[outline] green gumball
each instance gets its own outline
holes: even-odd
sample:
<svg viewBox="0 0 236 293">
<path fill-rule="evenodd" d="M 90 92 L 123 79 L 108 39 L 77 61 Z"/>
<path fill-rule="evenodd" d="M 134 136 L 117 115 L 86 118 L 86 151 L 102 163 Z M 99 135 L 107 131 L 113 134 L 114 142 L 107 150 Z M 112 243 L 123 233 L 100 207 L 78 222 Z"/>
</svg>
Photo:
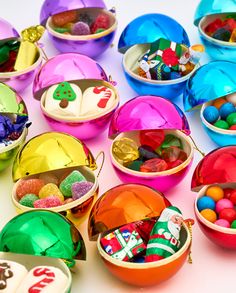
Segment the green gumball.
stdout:
<svg viewBox="0 0 236 293">
<path fill-rule="evenodd" d="M 229 129 L 229 125 L 226 121 L 222 120 L 218 120 L 218 121 L 214 123 L 214 126 L 221 129 Z"/>
<path fill-rule="evenodd" d="M 236 220 L 234 220 L 231 224 L 231 228 L 234 229 L 236 229 Z"/>
<path fill-rule="evenodd" d="M 236 124 L 236 112 L 234 113 L 232 113 L 229 115 L 228 116 L 226 119 L 226 120 L 230 127 L 231 126 Z"/>
</svg>

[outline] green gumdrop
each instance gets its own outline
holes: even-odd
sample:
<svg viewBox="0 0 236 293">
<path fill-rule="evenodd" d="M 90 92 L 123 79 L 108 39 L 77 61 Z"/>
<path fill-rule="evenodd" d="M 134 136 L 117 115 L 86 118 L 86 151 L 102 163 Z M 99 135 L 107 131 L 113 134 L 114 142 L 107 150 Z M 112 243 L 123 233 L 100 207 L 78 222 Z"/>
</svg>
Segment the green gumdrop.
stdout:
<svg viewBox="0 0 236 293">
<path fill-rule="evenodd" d="M 60 187 L 59 188 L 62 193 L 65 197 L 71 197 L 72 195 L 72 193 L 71 188 L 73 183 L 78 182 L 87 181 L 86 178 L 78 171 L 76 170 L 71 173 L 60 183 Z"/>
<path fill-rule="evenodd" d="M 236 220 L 234 220 L 231 224 L 231 228 L 236 229 Z"/>
<path fill-rule="evenodd" d="M 225 129 L 229 129 L 229 125 L 226 121 L 222 120 L 218 120 L 218 121 L 214 123 L 214 126 L 218 128 Z"/>
<path fill-rule="evenodd" d="M 144 162 L 140 160 L 136 160 L 132 162 L 125 166 L 128 167 L 126 168 L 136 171 L 140 171 L 140 167 L 143 163 Z"/>
<path fill-rule="evenodd" d="M 19 202 L 20 204 L 24 206 L 31 207 L 33 208 L 34 207 L 33 203 L 40 198 L 34 194 L 25 194 L 27 195 L 23 196 Z"/>
<path fill-rule="evenodd" d="M 231 113 L 231 114 L 227 116 L 226 120 L 229 125 L 231 126 L 236 124 L 236 111 L 235 113 Z"/>
<path fill-rule="evenodd" d="M 53 94 L 53 98 L 56 100 L 60 100 L 65 99 L 69 101 L 74 101 L 76 98 L 76 94 L 72 88 L 69 82 L 63 82 L 58 85 L 58 86 L 55 90 Z"/>
<path fill-rule="evenodd" d="M 162 149 L 172 147 L 170 146 L 175 146 L 180 148 L 183 149 L 182 141 L 177 137 L 175 135 L 169 134 L 165 136 L 165 139 L 161 146 Z"/>
<path fill-rule="evenodd" d="M 70 29 L 68 28 L 63 28 L 57 27 L 59 28 L 54 28 L 54 31 L 58 33 L 62 33 L 62 34 L 66 32 L 70 32 Z"/>
<path fill-rule="evenodd" d="M 102 28 L 98 28 L 95 32 L 95 34 L 100 33 L 106 30 Z"/>
</svg>

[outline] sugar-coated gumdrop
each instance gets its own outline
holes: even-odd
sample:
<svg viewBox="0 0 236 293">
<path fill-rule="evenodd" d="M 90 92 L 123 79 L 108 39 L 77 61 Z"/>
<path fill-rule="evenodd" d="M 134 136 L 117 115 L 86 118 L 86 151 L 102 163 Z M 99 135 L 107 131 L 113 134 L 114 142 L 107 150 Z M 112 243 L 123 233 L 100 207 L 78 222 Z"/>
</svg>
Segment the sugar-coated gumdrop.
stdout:
<svg viewBox="0 0 236 293">
<path fill-rule="evenodd" d="M 176 161 L 177 160 L 185 161 L 187 159 L 187 155 L 184 151 L 177 147 L 173 146 L 172 146 L 168 148 L 167 148 L 162 151 L 162 157 L 167 163 Z"/>
<path fill-rule="evenodd" d="M 229 126 L 227 122 L 223 120 L 219 120 L 215 122 L 214 125 L 216 127 L 222 129 L 229 129 Z"/>
<path fill-rule="evenodd" d="M 225 198 L 229 199 L 231 195 L 231 193 L 235 190 L 232 188 L 224 188 L 223 192 L 224 190 L 224 198 Z"/>
<path fill-rule="evenodd" d="M 217 220 L 217 216 L 214 210 L 210 209 L 205 209 L 201 211 L 200 214 L 207 220 L 213 223 Z"/>
<path fill-rule="evenodd" d="M 78 182 L 86 181 L 86 179 L 79 171 L 75 170 L 74 169 L 60 184 L 60 190 L 65 197 L 71 197 L 72 195 L 72 189 L 71 191 L 72 185 L 73 183 Z"/>
<path fill-rule="evenodd" d="M 80 13 L 79 16 L 79 21 L 85 22 L 86 23 L 90 26 L 92 24 L 93 20 L 92 16 L 91 18 L 89 14 L 85 13 Z"/>
<path fill-rule="evenodd" d="M 140 144 L 142 145 L 146 145 L 150 146 L 153 150 L 155 150 L 163 143 L 165 138 L 165 134 L 163 130 L 144 130 L 140 131 Z"/>
<path fill-rule="evenodd" d="M 206 194 L 206 195 L 210 197 L 216 202 L 221 199 L 224 198 L 224 193 L 223 189 L 219 186 L 211 186 L 207 189 Z"/>
<path fill-rule="evenodd" d="M 93 187 L 94 184 L 92 182 L 88 182 L 87 181 L 83 182 L 77 182 L 73 184 L 71 190 L 72 188 L 72 196 L 73 200 L 76 200 L 80 198 L 86 194 L 87 194 L 89 190 Z"/>
<path fill-rule="evenodd" d="M 211 197 L 207 196 L 202 196 L 204 197 L 200 197 L 197 201 L 197 207 L 200 212 L 205 209 L 209 209 L 214 210 L 216 205 L 214 201 Z"/>
<path fill-rule="evenodd" d="M 216 107 L 218 109 L 224 104 L 227 102 L 224 98 L 220 98 L 216 99 L 213 103 L 212 106 Z"/>
<path fill-rule="evenodd" d="M 234 205 L 236 206 L 236 190 L 233 190 L 232 193 L 231 193 L 229 198 L 230 200 L 233 204 Z"/>
<path fill-rule="evenodd" d="M 34 202 L 40 198 L 34 194 L 28 194 L 24 195 L 20 200 L 19 203 L 24 206 L 31 207 L 33 208 L 34 206 Z"/>
<path fill-rule="evenodd" d="M 90 33 L 90 28 L 88 24 L 84 22 L 80 21 L 76 23 L 75 23 L 72 28 L 71 30 L 71 34 L 74 35 L 90 35 L 91 31 Z"/>
<path fill-rule="evenodd" d="M 77 18 L 77 13 L 74 9 L 73 11 L 67 11 L 57 14 L 53 15 L 52 18 L 52 23 L 57 27 L 61 27 L 65 25 L 70 22 L 75 22 Z"/>
<path fill-rule="evenodd" d="M 34 203 L 34 208 L 49 208 L 56 207 L 62 205 L 62 203 L 58 197 L 56 196 L 52 196 L 45 198 L 36 200 Z"/>
<path fill-rule="evenodd" d="M 74 201 L 72 198 L 67 198 L 63 203 L 63 205 L 70 203 Z"/>
<path fill-rule="evenodd" d="M 231 114 L 227 116 L 226 120 L 229 125 L 231 126 L 236 124 L 236 112 L 232 113 Z"/>
<path fill-rule="evenodd" d="M 219 111 L 216 107 L 212 106 L 208 106 L 204 109 L 203 114 L 203 116 L 208 123 L 215 123 L 218 119 L 220 115 L 219 116 Z"/>
<path fill-rule="evenodd" d="M 49 184 L 44 185 L 41 189 L 39 193 L 39 198 L 45 198 L 51 196 L 57 196 L 60 200 L 61 201 L 63 202 L 64 201 L 64 197 L 60 190 L 59 190 L 58 186 L 52 183 L 47 183 Z"/>
<path fill-rule="evenodd" d="M 236 229 L 236 220 L 234 220 L 231 224 L 231 228 L 234 229 Z"/>
<path fill-rule="evenodd" d="M 29 194 L 33 194 L 38 195 L 40 190 L 44 185 L 45 184 L 43 180 L 37 179 L 27 179 L 19 182 L 17 187 L 16 190 L 16 194 L 19 199 L 21 199 L 24 195 Z"/>
<path fill-rule="evenodd" d="M 229 130 L 236 130 L 236 125 L 231 125 L 233 126 L 230 126 Z"/>
<path fill-rule="evenodd" d="M 219 111 L 221 118 L 222 119 L 226 119 L 229 114 L 230 116 L 230 114 L 235 112 L 235 108 L 234 104 L 233 104 L 229 102 L 228 102 L 224 104 L 220 107 Z"/>
<path fill-rule="evenodd" d="M 167 170 L 168 166 L 166 162 L 163 160 L 159 158 L 156 158 L 145 161 L 140 167 L 140 171 L 143 172 L 159 172 Z"/>
<path fill-rule="evenodd" d="M 49 183 L 53 183 L 53 184 L 57 185 L 59 184 L 59 180 L 57 176 L 52 173 L 42 173 L 39 175 L 39 179 L 43 180 L 45 184 Z"/>
<path fill-rule="evenodd" d="M 168 164 L 168 169 L 171 169 L 176 167 L 182 164 L 184 161 L 177 159 L 177 160 L 172 162 L 168 162 L 168 163 L 167 166 Z"/>
<path fill-rule="evenodd" d="M 222 210 L 219 213 L 219 217 L 220 219 L 224 219 L 228 221 L 230 223 L 232 223 L 235 219 L 236 221 L 236 210 L 235 212 L 234 208 L 226 208 Z"/>
<path fill-rule="evenodd" d="M 135 161 L 128 163 L 126 166 L 128 169 L 136 171 L 140 171 L 140 167 L 143 163 L 143 161 L 139 160 L 135 160 Z"/>
<path fill-rule="evenodd" d="M 108 15 L 104 14 L 99 14 L 96 18 L 94 22 L 91 26 L 91 32 L 94 33 L 98 30 L 96 29 L 108 29 L 110 25 L 110 20 Z"/>
<path fill-rule="evenodd" d="M 139 159 L 143 160 L 143 161 L 155 158 L 160 158 L 160 156 L 155 152 L 153 150 L 150 146 L 147 145 L 143 145 L 138 148 L 139 154 Z"/>
<path fill-rule="evenodd" d="M 219 213 L 220 213 L 221 210 L 229 208 L 233 208 L 233 203 L 228 199 L 224 198 L 220 200 L 216 203 L 216 212 Z"/>
<path fill-rule="evenodd" d="M 220 219 L 216 220 L 214 224 L 215 224 L 222 227 L 226 228 L 230 228 L 230 224 L 227 220 L 223 219 Z"/>
</svg>

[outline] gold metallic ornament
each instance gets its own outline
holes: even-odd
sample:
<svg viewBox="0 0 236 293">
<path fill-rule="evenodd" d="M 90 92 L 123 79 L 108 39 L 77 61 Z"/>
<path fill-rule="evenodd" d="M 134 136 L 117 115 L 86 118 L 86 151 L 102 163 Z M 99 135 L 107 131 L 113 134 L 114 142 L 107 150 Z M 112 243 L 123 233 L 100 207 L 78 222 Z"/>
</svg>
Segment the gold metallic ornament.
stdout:
<svg viewBox="0 0 236 293">
<path fill-rule="evenodd" d="M 132 139 L 124 137 L 124 138 L 121 139 L 114 142 L 113 145 L 112 152 L 117 161 L 122 164 L 125 164 L 135 160 L 139 158 L 138 146 L 137 145 Z"/>
</svg>

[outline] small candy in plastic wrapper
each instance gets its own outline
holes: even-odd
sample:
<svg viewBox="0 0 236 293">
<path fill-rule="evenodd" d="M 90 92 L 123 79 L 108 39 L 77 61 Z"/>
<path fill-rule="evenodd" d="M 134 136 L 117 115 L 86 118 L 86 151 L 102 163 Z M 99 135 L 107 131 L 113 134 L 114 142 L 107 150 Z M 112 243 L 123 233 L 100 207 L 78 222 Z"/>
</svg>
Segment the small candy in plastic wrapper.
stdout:
<svg viewBox="0 0 236 293">
<path fill-rule="evenodd" d="M 107 254 L 111 255 L 113 258 L 124 261 L 128 261 L 132 259 L 138 255 L 144 252 L 146 248 L 146 246 L 141 237 L 135 228 L 135 224 L 131 223 L 121 227 L 121 228 L 117 229 L 114 231 L 105 236 L 101 239 L 101 244 Z"/>
<path fill-rule="evenodd" d="M 231 35 L 229 42 L 236 42 L 236 28 L 234 28 Z"/>
<path fill-rule="evenodd" d="M 122 164 L 131 162 L 139 158 L 139 153 L 137 144 L 132 139 L 126 138 L 125 137 L 121 139 L 114 142 L 112 150 L 112 152 L 117 161 Z"/>
</svg>

